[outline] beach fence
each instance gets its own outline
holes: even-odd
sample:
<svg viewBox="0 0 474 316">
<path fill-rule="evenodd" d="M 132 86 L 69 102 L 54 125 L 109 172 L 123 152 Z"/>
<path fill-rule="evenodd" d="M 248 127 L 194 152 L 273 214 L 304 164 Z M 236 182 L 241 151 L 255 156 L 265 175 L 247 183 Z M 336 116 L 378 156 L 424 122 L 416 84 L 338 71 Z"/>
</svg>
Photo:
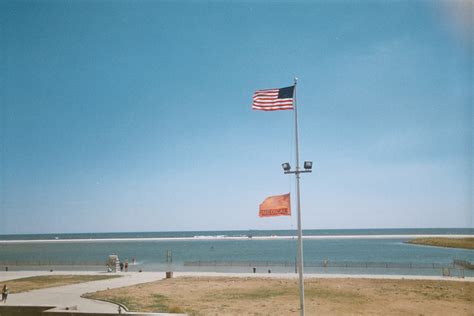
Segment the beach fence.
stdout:
<svg viewBox="0 0 474 316">
<path fill-rule="evenodd" d="M 474 270 L 474 264 L 466 260 L 462 260 L 456 259 L 453 261 L 454 265 L 468 269 L 473 270 Z"/>
<path fill-rule="evenodd" d="M 332 260 L 304 261 L 305 272 L 312 273 L 381 274 L 433 275 L 464 277 L 474 277 L 474 263 L 467 260 L 456 259 L 449 263 L 389 262 L 354 261 L 336 261 Z M 254 272 L 297 273 L 297 268 L 296 260 L 279 261 L 271 260 L 248 261 L 240 260 L 210 260 L 188 261 L 172 260 L 171 253 L 167 253 L 166 260 L 151 261 L 139 267 L 149 271 L 203 271 L 236 272 L 249 273 Z M 0 260 L 0 267 L 1 271 L 36 270 L 72 270 L 101 271 L 106 269 L 105 261 L 31 260 Z"/>
<path fill-rule="evenodd" d="M 386 274 L 404 273 L 409 274 L 421 274 L 465 277 L 465 269 L 472 271 L 467 275 L 474 275 L 474 267 L 469 261 L 461 260 L 455 260 L 451 263 L 429 263 L 381 262 L 341 261 L 323 260 L 321 261 L 310 261 L 304 262 L 305 270 L 310 273 L 358 273 L 371 274 L 375 273 Z M 272 268 L 284 268 L 284 270 L 292 270 L 297 271 L 297 266 L 296 261 L 216 261 L 187 261 L 183 264 L 188 267 L 200 267 L 233 268 L 231 267 L 241 268 L 248 267 L 250 271 L 255 271 L 258 267 L 260 271 L 264 268 L 264 271 L 271 271 Z"/>
<path fill-rule="evenodd" d="M 105 261 L 68 261 L 46 260 L 1 260 L 0 265 L 3 271 L 14 270 L 43 270 L 47 269 L 60 270 L 70 269 L 75 270 L 91 270 L 89 271 L 104 270 L 105 268 Z"/>
</svg>

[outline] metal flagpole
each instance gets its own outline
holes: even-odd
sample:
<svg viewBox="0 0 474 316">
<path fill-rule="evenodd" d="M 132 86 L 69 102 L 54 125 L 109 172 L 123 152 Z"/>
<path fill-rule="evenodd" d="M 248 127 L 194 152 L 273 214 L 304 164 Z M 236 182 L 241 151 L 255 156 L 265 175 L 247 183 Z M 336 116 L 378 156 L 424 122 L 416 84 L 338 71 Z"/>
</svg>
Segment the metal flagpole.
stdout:
<svg viewBox="0 0 474 316">
<path fill-rule="evenodd" d="M 296 178 L 296 184 L 297 206 L 297 217 L 298 239 L 298 265 L 299 279 L 300 301 L 300 315 L 304 316 L 305 313 L 304 308 L 304 288 L 303 265 L 303 255 L 302 234 L 301 219 L 300 196 L 300 177 L 299 154 L 298 129 L 298 121 L 297 110 L 296 93 L 297 79 L 295 76 L 294 81 L 294 108 L 295 130 L 296 161 L 296 170 L 295 174 Z"/>
</svg>

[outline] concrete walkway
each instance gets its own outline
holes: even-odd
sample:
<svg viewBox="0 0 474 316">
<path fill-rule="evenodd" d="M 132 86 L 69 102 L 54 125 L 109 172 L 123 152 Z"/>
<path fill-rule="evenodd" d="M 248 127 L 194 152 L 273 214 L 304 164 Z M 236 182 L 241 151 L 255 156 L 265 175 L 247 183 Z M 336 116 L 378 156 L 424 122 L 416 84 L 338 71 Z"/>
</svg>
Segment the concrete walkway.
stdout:
<svg viewBox="0 0 474 316">
<path fill-rule="evenodd" d="M 82 298 L 81 295 L 86 293 L 127 286 L 160 280 L 164 277 L 165 273 L 147 272 L 143 273 L 116 273 L 122 277 L 112 279 L 88 282 L 51 288 L 41 289 L 15 294 L 10 294 L 5 305 L 20 306 L 56 306 L 56 310 L 63 310 L 67 309 L 86 312 L 105 313 L 118 313 L 118 305 L 106 302 Z M 29 271 L 22 271 L 20 272 L 0 272 L 0 284 L 8 284 L 7 280 L 42 275 L 69 275 L 73 274 L 88 275 L 104 275 L 104 273 L 92 272 L 63 271 L 57 272 Z M 157 315 L 167 315 L 165 314 L 154 314 Z"/>
</svg>

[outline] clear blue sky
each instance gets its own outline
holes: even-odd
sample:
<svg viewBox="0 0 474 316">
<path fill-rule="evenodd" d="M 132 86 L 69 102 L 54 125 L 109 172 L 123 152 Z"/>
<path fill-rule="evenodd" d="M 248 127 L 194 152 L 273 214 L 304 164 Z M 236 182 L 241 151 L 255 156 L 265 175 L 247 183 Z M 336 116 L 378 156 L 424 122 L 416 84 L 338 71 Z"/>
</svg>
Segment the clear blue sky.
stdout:
<svg viewBox="0 0 474 316">
<path fill-rule="evenodd" d="M 266 196 L 294 191 L 294 180 L 282 173 L 280 163 L 287 161 L 294 163 L 292 111 L 267 112 L 251 111 L 251 96 L 256 89 L 290 86 L 295 75 L 299 77 L 298 90 L 302 160 L 314 160 L 315 171 L 302 179 L 303 228 L 313 229 L 419 227 L 473 227 L 473 47 L 472 2 L 408 1 L 228 1 L 5 1 L 0 2 L 0 132 L 1 142 L 0 233 L 265 229 L 295 229 L 295 218 L 258 218 L 258 205 Z"/>
</svg>

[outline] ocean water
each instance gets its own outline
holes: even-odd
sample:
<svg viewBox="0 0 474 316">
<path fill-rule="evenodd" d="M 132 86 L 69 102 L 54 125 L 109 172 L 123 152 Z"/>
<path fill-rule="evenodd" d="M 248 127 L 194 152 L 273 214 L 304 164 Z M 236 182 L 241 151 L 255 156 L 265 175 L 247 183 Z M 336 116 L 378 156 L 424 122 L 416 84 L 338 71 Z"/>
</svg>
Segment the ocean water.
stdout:
<svg viewBox="0 0 474 316">
<path fill-rule="evenodd" d="M 5 235 L 0 234 L 0 241 L 5 240 L 44 240 L 67 239 L 104 239 L 127 238 L 181 238 L 204 237 L 209 236 L 216 237 L 220 237 L 275 236 L 296 236 L 296 230 L 235 230 L 233 231 L 186 231 L 164 232 L 121 232 L 99 233 L 35 234 L 25 234 Z M 474 228 L 431 228 L 413 229 L 346 229 L 306 230 L 302 231 L 304 236 L 327 236 L 350 235 L 356 236 L 359 235 L 421 235 L 426 234 L 447 235 L 451 234 L 474 235 Z"/>
<path fill-rule="evenodd" d="M 9 270 L 32 269 L 59 270 L 80 269 L 105 271 L 105 261 L 110 254 L 118 254 L 121 260 L 128 260 L 131 271 L 205 271 L 228 272 L 252 272 L 254 267 L 259 272 L 281 272 L 294 273 L 297 250 L 296 238 L 248 238 L 252 237 L 295 236 L 295 231 L 229 231 L 193 232 L 108 233 L 29 235 L 0 235 L 0 269 L 8 266 Z M 304 232 L 304 236 L 327 236 L 322 239 L 304 239 L 304 250 L 305 272 L 312 273 L 410 274 L 439 275 L 446 271 L 453 275 L 474 276 L 474 270 L 463 269 L 453 264 L 454 259 L 474 262 L 474 251 L 470 250 L 413 245 L 404 243 L 412 238 L 407 235 L 452 234 L 474 235 L 474 229 L 375 229 L 373 230 L 309 230 Z M 380 238 L 375 236 L 406 235 L 408 237 Z M 357 238 L 332 238 L 341 235 L 360 236 Z M 243 237 L 235 240 L 231 237 Z"/>
</svg>

